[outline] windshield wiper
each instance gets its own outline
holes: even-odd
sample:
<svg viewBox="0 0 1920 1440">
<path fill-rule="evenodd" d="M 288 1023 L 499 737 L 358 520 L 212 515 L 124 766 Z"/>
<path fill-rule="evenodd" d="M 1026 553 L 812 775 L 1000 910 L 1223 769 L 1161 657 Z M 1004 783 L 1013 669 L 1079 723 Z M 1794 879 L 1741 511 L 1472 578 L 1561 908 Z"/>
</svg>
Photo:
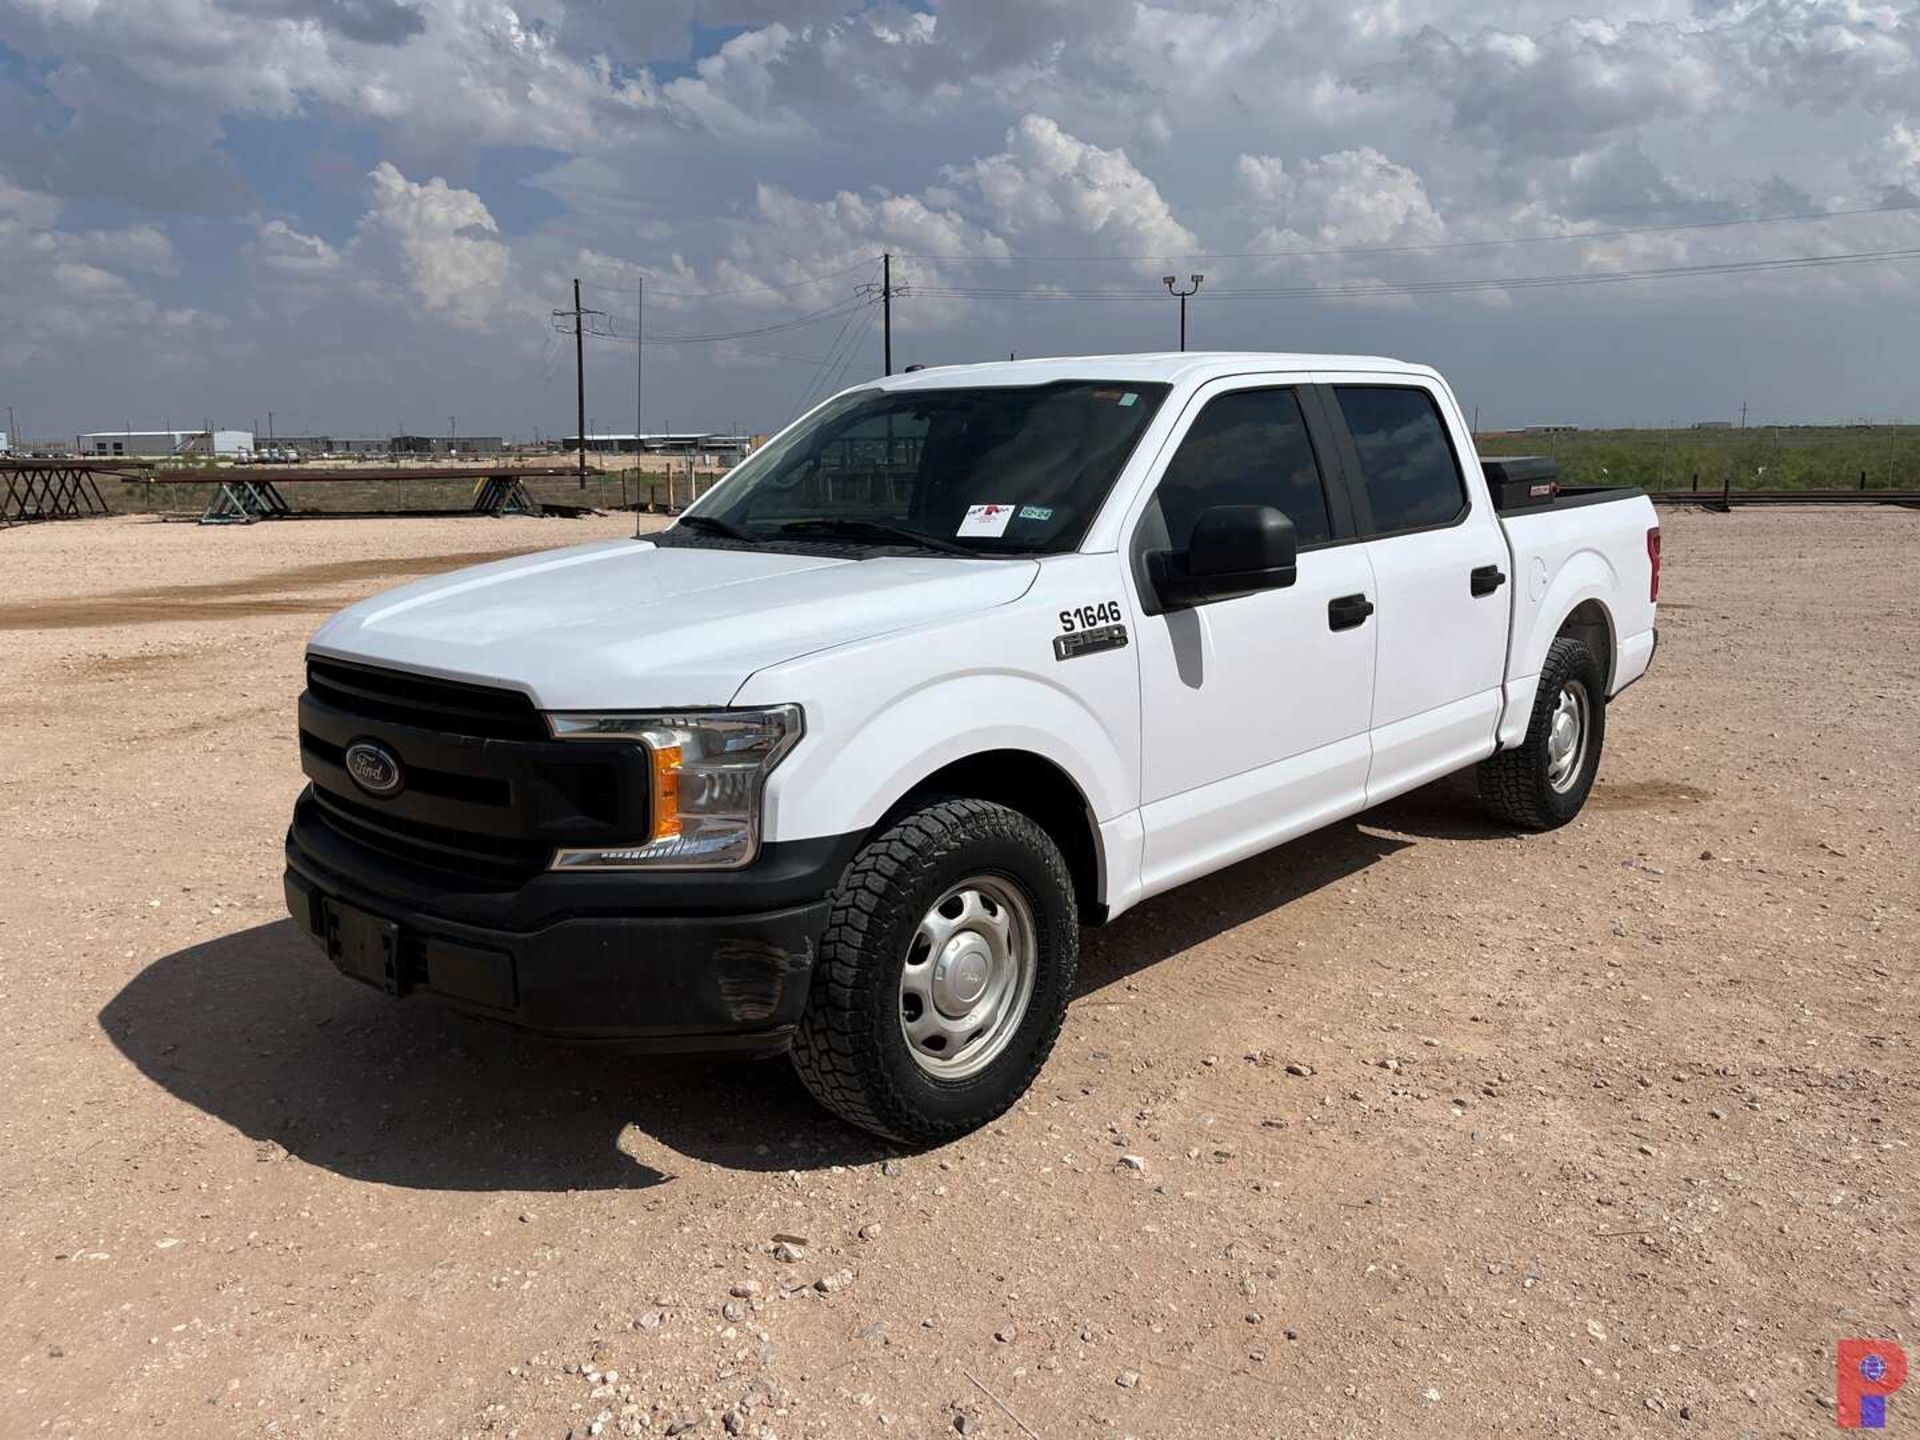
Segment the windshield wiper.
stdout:
<svg viewBox="0 0 1920 1440">
<path fill-rule="evenodd" d="M 729 521 L 713 516 L 702 514 L 683 514 L 676 520 L 676 527 L 685 527 L 751 544 L 762 544 L 763 537 Z"/>
<path fill-rule="evenodd" d="M 831 518 L 819 517 L 789 522 L 778 527 L 776 533 L 783 535 L 801 535 L 858 540 L 871 540 L 902 544 L 966 558 L 983 558 L 978 552 L 956 543 L 888 522 L 853 518 Z"/>
</svg>

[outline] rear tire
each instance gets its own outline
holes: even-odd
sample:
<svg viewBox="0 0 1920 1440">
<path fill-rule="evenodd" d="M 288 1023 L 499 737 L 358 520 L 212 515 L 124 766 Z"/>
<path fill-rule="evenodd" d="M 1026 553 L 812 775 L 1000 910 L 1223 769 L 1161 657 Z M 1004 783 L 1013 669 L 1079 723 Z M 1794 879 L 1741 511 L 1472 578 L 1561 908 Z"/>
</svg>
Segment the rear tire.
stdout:
<svg viewBox="0 0 1920 1440">
<path fill-rule="evenodd" d="M 1543 831 L 1566 824 L 1582 810 L 1596 777 L 1604 739 L 1606 699 L 1605 679 L 1593 654 L 1582 642 L 1562 636 L 1553 641 L 1542 671 L 1526 736 L 1518 748 L 1498 752 L 1478 766 L 1478 792 L 1484 806 L 1496 819 L 1526 830 Z"/>
<path fill-rule="evenodd" d="M 1024 1095 L 1049 1054 L 1063 1022 L 1077 967 L 1079 932 L 1073 882 L 1060 851 L 1044 830 L 1020 812 L 978 799 L 935 802 L 893 823 L 857 853 L 834 893 L 808 1000 L 792 1045 L 792 1064 L 808 1091 L 827 1108 L 854 1125 L 915 1146 L 943 1143 L 992 1121 Z"/>
</svg>

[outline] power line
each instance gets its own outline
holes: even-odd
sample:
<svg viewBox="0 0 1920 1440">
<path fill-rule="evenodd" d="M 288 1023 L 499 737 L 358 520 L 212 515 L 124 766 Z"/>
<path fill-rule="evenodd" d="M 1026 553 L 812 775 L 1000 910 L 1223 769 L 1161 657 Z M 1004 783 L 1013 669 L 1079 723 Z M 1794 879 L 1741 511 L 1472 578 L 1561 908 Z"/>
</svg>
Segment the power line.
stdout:
<svg viewBox="0 0 1920 1440">
<path fill-rule="evenodd" d="M 810 376 L 794 407 L 792 415 L 797 416 L 808 408 L 825 377 L 838 359 L 854 322 L 851 311 L 842 324 L 827 352 Z"/>
<path fill-rule="evenodd" d="M 841 268 L 788 282 L 776 283 L 767 282 L 719 290 L 681 291 L 653 288 L 651 292 L 656 297 L 692 299 L 712 298 L 802 289 L 866 269 L 879 259 L 878 255 L 867 257 Z M 625 294 L 628 286 L 588 280 L 582 282 L 592 288 Z"/>
<path fill-rule="evenodd" d="M 849 314 L 874 302 L 863 296 L 855 296 L 818 310 L 784 320 L 738 330 L 721 332 L 646 335 L 642 343 L 647 346 L 715 343 L 777 333 Z M 633 316 L 607 315 L 605 329 L 589 329 L 589 335 L 634 343 L 638 332 Z"/>
<path fill-rule="evenodd" d="M 992 264 L 1011 262 L 1067 262 L 1211 259 L 1289 259 L 1424 252 L 1607 239 L 1695 230 L 1828 220 L 1874 214 L 1920 212 L 1920 205 L 1875 206 L 1731 219 L 1692 221 L 1598 231 L 1576 232 L 1378 246 L 1360 246 L 1274 251 L 1195 251 L 1146 253 L 965 255 L 960 253 L 894 251 L 895 256 L 955 263 Z"/>
<path fill-rule="evenodd" d="M 1457 293 L 1506 289 L 1560 288 L 1666 278 L 1729 275 L 1902 261 L 1920 258 L 1920 248 L 1645 268 L 1629 270 L 1401 281 L 1365 281 L 1277 286 L 1219 287 L 1214 293 L 1245 298 L 1303 299 Z M 924 296 L 967 299 L 1065 300 L 1085 302 L 1142 303 L 1159 300 L 1161 292 L 1153 290 L 1077 289 L 1062 287 L 921 286 L 915 292 Z"/>
</svg>

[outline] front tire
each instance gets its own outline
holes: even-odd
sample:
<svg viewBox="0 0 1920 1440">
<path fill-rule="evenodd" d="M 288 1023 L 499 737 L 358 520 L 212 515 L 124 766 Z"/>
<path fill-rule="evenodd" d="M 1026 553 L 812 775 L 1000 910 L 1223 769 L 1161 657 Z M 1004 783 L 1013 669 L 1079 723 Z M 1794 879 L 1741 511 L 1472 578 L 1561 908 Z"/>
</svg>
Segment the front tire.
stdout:
<svg viewBox="0 0 1920 1440">
<path fill-rule="evenodd" d="M 1478 767 L 1478 791 L 1483 804 L 1496 819 L 1526 830 L 1545 831 L 1568 823 L 1582 810 L 1596 778 L 1605 733 L 1605 678 L 1593 653 L 1578 640 L 1565 637 L 1554 639 L 1541 674 L 1527 734 L 1519 747 L 1497 752 Z"/>
<path fill-rule="evenodd" d="M 836 889 L 807 1005 L 791 1049 L 794 1068 L 815 1099 L 852 1124 L 911 1145 L 942 1144 L 1002 1115 L 1027 1090 L 1054 1045 L 1070 998 L 1078 957 L 1078 916 L 1071 876 L 1054 840 L 1031 819 L 1006 807 L 977 799 L 935 802 L 894 822 L 856 855 Z"/>
</svg>

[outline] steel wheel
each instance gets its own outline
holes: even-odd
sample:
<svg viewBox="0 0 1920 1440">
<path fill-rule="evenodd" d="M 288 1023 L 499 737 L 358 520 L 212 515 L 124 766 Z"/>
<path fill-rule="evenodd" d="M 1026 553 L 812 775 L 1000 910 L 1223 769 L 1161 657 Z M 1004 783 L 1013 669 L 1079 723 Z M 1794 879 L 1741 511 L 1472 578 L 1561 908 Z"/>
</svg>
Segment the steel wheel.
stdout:
<svg viewBox="0 0 1920 1440">
<path fill-rule="evenodd" d="M 1547 739 L 1547 781 L 1555 791 L 1565 794 L 1575 786 L 1582 772 L 1588 743 L 1590 701 L 1586 687 L 1580 680 L 1570 679 L 1561 687 L 1549 724 Z"/>
<path fill-rule="evenodd" d="M 947 891 L 922 917 L 910 943 L 899 981 L 899 1019 L 914 1063 L 931 1076 L 952 1082 L 980 1073 L 1002 1053 L 1020 1027 L 1033 995 L 1037 966 L 1037 937 L 1031 904 L 1017 886 L 999 877 L 980 875 L 967 878 Z"/>
</svg>

